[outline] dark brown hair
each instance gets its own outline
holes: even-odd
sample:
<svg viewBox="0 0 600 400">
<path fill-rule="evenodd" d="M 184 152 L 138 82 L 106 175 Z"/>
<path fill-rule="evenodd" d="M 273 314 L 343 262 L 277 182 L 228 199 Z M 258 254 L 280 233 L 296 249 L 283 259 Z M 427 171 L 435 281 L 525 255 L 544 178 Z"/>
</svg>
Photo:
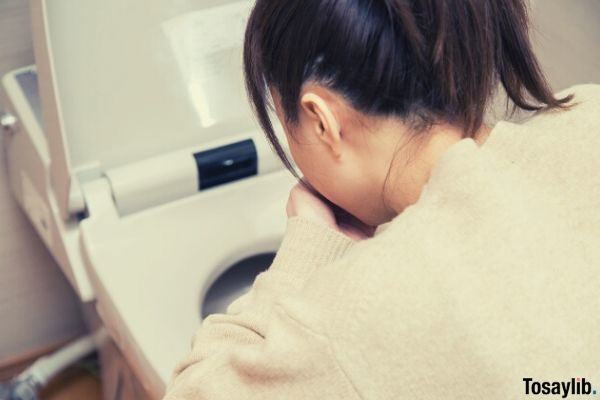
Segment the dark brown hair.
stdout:
<svg viewBox="0 0 600 400">
<path fill-rule="evenodd" d="M 275 134 L 269 116 L 270 103 L 269 87 L 275 88 L 280 96 L 286 123 L 297 123 L 299 95 L 303 84 L 308 81 L 314 81 L 340 93 L 359 111 L 370 115 L 397 116 L 408 121 L 417 120 L 426 125 L 442 120 L 462 127 L 468 137 L 474 135 L 482 125 L 484 114 L 499 81 L 513 104 L 513 109 L 536 110 L 565 108 L 572 97 L 555 98 L 534 54 L 529 38 L 527 9 L 523 0 L 257 0 L 247 25 L 244 49 L 244 68 L 247 91 L 256 115 L 271 144 L 289 170 L 293 170 Z"/>
</svg>

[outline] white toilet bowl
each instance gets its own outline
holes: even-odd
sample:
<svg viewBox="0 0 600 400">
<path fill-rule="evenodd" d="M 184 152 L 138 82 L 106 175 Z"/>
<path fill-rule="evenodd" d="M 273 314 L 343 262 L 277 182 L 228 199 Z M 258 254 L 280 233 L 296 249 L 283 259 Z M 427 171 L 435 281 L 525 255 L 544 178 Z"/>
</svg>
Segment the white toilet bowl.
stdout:
<svg viewBox="0 0 600 400">
<path fill-rule="evenodd" d="M 203 301 L 209 288 L 221 274 L 239 261 L 256 255 L 273 253 L 278 248 L 285 226 L 285 200 L 294 181 L 286 170 L 243 181 L 123 219 L 111 218 L 109 213 L 98 213 L 96 217 L 82 221 L 81 228 L 83 245 L 89 274 L 96 297 L 98 310 L 111 335 L 119 345 L 138 376 L 144 377 L 143 382 L 149 392 L 159 398 L 176 364 L 189 350 L 192 335 L 200 325 Z M 230 287 L 220 305 L 218 292 L 211 300 L 210 309 L 221 308 L 233 298 L 247 290 L 249 282 L 247 277 L 233 283 L 235 290 Z M 257 268 L 247 265 L 254 272 Z M 270 259 L 266 256 L 263 263 Z"/>
</svg>

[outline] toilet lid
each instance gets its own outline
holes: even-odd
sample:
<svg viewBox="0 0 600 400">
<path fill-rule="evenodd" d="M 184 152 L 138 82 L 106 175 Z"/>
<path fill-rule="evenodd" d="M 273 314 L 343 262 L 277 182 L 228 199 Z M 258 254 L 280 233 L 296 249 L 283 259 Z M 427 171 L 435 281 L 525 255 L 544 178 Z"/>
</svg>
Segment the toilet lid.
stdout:
<svg viewBox="0 0 600 400">
<path fill-rule="evenodd" d="M 92 166 L 104 170 L 167 152 L 200 145 L 211 140 L 256 131 L 257 127 L 252 117 L 243 86 L 242 61 L 242 46 L 245 24 L 253 2 L 248 0 L 238 1 L 191 0 L 179 1 L 151 0 L 106 0 L 102 1 L 34 0 L 32 6 L 34 38 L 46 133 L 52 162 L 51 179 L 62 210 L 66 209 L 71 180 L 77 172 Z"/>
</svg>

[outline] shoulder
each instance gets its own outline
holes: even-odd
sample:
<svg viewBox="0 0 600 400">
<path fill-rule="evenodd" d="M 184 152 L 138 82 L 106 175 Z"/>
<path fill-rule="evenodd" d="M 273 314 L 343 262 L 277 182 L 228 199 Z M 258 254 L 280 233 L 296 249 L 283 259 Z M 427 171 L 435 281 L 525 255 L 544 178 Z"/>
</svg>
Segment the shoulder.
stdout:
<svg viewBox="0 0 600 400">
<path fill-rule="evenodd" d="M 574 85 L 570 87 L 556 93 L 556 97 L 563 97 L 573 93 L 576 102 L 584 102 L 587 104 L 595 104 L 596 106 L 600 105 L 600 84 L 590 83 L 582 84 Z"/>
<path fill-rule="evenodd" d="M 550 130 L 554 128 L 558 128 L 575 134 L 579 131 L 584 134 L 588 133 L 591 128 L 600 128 L 600 84 L 578 84 L 560 91 L 555 94 L 556 97 L 561 98 L 572 95 L 571 107 L 566 110 L 557 110 L 540 112 L 535 114 L 528 120 L 524 122 L 525 126 Z"/>
<path fill-rule="evenodd" d="M 574 85 L 555 94 L 558 98 L 562 98 L 569 95 L 573 95 L 570 108 L 563 110 L 554 110 L 542 111 L 532 114 L 526 119 L 518 123 L 511 121 L 498 121 L 490 137 L 483 147 L 511 160 L 542 173 L 553 174 L 561 173 L 560 165 L 568 164 L 571 169 L 598 162 L 597 154 L 600 150 L 600 85 L 594 84 Z"/>
</svg>

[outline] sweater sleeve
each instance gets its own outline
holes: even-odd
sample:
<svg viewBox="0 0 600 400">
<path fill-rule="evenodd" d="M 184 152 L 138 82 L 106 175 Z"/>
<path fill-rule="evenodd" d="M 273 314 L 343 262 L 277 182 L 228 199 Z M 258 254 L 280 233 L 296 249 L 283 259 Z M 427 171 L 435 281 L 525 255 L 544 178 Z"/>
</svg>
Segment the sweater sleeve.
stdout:
<svg viewBox="0 0 600 400">
<path fill-rule="evenodd" d="M 352 386 L 346 379 L 332 354 L 327 338 L 305 326 L 287 313 L 279 300 L 299 293 L 313 272 L 322 265 L 333 262 L 342 257 L 355 242 L 341 233 L 321 224 L 299 217 L 293 217 L 288 220 L 283 240 L 270 268 L 259 274 L 248 292 L 231 303 L 224 314 L 212 314 L 205 318 L 192 341 L 192 351 L 178 365 L 167 388 L 165 400 L 225 399 L 229 400 L 274 399 L 335 398 L 341 394 L 346 399 L 356 398 Z"/>
<path fill-rule="evenodd" d="M 286 231 L 280 247 L 269 270 L 284 274 L 293 282 L 297 289 L 303 285 L 315 269 L 324 264 L 334 261 L 344 255 L 355 242 L 340 232 L 308 219 L 296 216 L 288 219 Z"/>
</svg>

